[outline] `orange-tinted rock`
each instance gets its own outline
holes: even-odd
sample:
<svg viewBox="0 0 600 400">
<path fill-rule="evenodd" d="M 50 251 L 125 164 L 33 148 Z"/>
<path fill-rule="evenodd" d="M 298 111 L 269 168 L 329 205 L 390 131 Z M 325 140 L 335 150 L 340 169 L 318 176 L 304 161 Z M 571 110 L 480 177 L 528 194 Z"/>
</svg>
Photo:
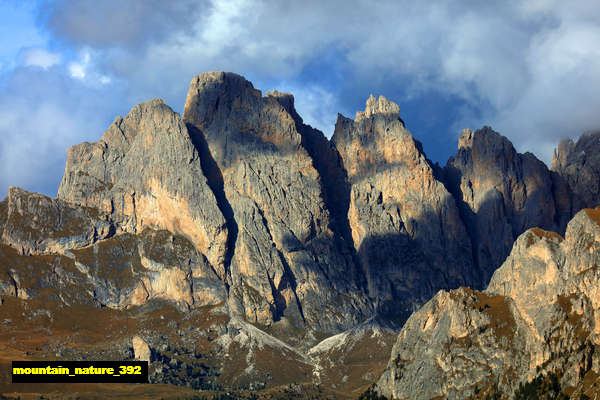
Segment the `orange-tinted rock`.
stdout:
<svg viewBox="0 0 600 400">
<path fill-rule="evenodd" d="M 138 105 L 124 118 L 118 117 L 97 143 L 84 143 L 71 147 L 68 152 L 65 173 L 58 192 L 58 198 L 73 204 L 96 208 L 110 215 L 115 222 L 119 231 L 137 233 L 148 227 L 155 229 L 165 229 L 188 238 L 199 252 L 203 253 L 220 276 L 224 277 L 224 262 L 227 249 L 227 231 L 224 218 L 202 171 L 199 155 L 181 118 L 159 99 Z"/>
</svg>

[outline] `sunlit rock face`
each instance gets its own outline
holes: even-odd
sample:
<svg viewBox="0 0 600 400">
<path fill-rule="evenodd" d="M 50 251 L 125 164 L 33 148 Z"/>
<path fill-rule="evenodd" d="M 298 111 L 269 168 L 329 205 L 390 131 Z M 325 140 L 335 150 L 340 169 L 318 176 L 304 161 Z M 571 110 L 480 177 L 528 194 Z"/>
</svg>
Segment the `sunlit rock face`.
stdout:
<svg viewBox="0 0 600 400">
<path fill-rule="evenodd" d="M 326 206 L 322 180 L 306 148 L 299 128 L 301 124 L 293 107 L 293 96 L 277 92 L 264 96 L 242 77 L 233 73 L 212 72 L 199 75 L 192 80 L 185 107 L 184 117 L 205 162 L 204 168 L 228 223 L 232 251 L 226 264 L 228 282 L 231 286 L 229 300 L 232 311 L 251 322 L 266 325 L 281 321 L 302 328 L 308 327 L 320 331 L 331 331 L 354 325 L 370 314 L 370 306 L 362 289 L 357 284 L 357 270 L 352 260 L 336 241 L 330 213 Z"/>
<path fill-rule="evenodd" d="M 17 188 L 11 186 L 8 197 L 0 204 L 0 229 L 3 243 L 0 247 L 0 267 L 3 274 L 0 280 L 0 292 L 8 293 L 23 298 L 39 298 L 46 290 L 58 291 L 60 301 L 70 304 L 83 303 L 122 309 L 144 304 L 154 299 L 172 300 L 179 308 L 186 310 L 191 308 L 224 303 L 226 296 L 226 288 L 209 263 L 188 238 L 168 231 L 146 228 L 137 234 L 127 233 L 117 233 L 109 214 L 103 214 L 100 210 L 76 205 Z M 45 270 L 52 265 L 51 272 Z"/>
<path fill-rule="evenodd" d="M 382 96 L 377 99 L 372 96 L 367 100 L 365 112 L 357 112 L 354 121 L 339 115 L 332 140 L 340 154 L 347 176 L 347 216 L 354 246 L 367 279 L 370 295 L 376 301 L 381 313 L 395 315 L 401 321 L 440 289 L 478 282 L 479 278 L 471 259 L 471 244 L 452 196 L 435 176 L 433 167 L 426 158 L 420 145 L 406 129 L 400 117 L 399 107 Z"/>
<path fill-rule="evenodd" d="M 461 133 L 458 152 L 443 169 L 431 163 L 402 120 L 398 104 L 371 96 L 353 120 L 339 114 L 332 139 L 304 123 L 294 108 L 294 96 L 276 91 L 262 93 L 239 74 L 211 72 L 196 76 L 191 82 L 182 118 L 159 99 L 136 105 L 126 117 L 117 117 L 97 143 L 82 143 L 69 149 L 64 176 L 55 199 L 11 186 L 0 206 L 0 337 L 0 353 L 47 360 L 60 354 L 69 359 L 149 359 L 150 381 L 204 389 L 254 389 L 312 390 L 314 397 L 354 396 L 379 379 L 378 391 L 399 398 L 465 398 L 471 395 L 511 398 L 518 384 L 550 372 L 578 398 L 600 374 L 597 346 L 600 328 L 599 274 L 600 210 L 590 208 L 600 199 L 599 134 L 560 143 L 551 171 L 531 154 L 518 154 L 508 139 L 488 128 Z M 33 336 L 40 342 L 24 349 Z"/>
<path fill-rule="evenodd" d="M 165 229 L 188 238 L 207 259 L 219 276 L 224 277 L 224 265 L 227 248 L 227 229 L 224 218 L 202 172 L 199 155 L 181 118 L 160 99 L 136 105 L 125 118 L 117 117 L 99 141 L 94 143 L 84 143 L 71 147 L 68 152 L 65 173 L 58 192 L 58 198 L 70 203 L 95 208 L 110 215 L 119 231 L 134 233 L 141 232 L 144 228 Z"/>
<path fill-rule="evenodd" d="M 394 398 L 428 399 L 437 397 L 460 399 L 473 395 L 501 394 L 501 398 L 511 398 L 520 383 L 528 382 L 538 375 L 555 374 L 561 386 L 581 393 L 592 390 L 590 377 L 597 376 L 600 371 L 600 359 L 594 349 L 600 342 L 599 330 L 600 244 L 600 209 L 584 209 L 569 222 L 564 239 L 556 233 L 536 228 L 529 229 L 518 238 L 507 260 L 494 274 L 488 287 L 483 293 L 464 288 L 449 292 L 441 291 L 419 311 L 411 316 L 402 330 L 394 346 L 388 366 L 378 383 L 378 388 L 381 393 Z"/>
</svg>

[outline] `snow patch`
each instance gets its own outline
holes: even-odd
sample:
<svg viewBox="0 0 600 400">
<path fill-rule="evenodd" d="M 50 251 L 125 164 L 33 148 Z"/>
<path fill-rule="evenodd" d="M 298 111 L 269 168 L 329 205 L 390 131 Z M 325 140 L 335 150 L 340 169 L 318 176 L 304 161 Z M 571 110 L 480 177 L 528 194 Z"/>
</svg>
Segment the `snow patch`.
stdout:
<svg viewBox="0 0 600 400">
<path fill-rule="evenodd" d="M 321 353 L 324 353 L 345 348 L 347 349 L 353 347 L 353 345 L 368 335 L 372 338 L 381 338 L 383 341 L 384 333 L 395 334 L 396 332 L 390 328 L 384 327 L 372 319 L 370 319 L 346 331 L 323 340 L 308 351 L 308 355 L 312 357 Z"/>
</svg>

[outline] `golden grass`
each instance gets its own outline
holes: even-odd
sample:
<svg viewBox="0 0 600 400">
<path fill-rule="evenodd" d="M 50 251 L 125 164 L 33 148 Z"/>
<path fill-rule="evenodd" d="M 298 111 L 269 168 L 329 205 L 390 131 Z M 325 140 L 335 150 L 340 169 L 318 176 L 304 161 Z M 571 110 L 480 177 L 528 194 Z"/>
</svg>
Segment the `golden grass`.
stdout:
<svg viewBox="0 0 600 400">
<path fill-rule="evenodd" d="M 561 235 L 555 232 L 551 231 L 547 231 L 537 227 L 531 229 L 532 232 L 537 236 L 541 238 L 554 239 L 558 240 L 560 244 L 564 239 Z"/>
<path fill-rule="evenodd" d="M 599 225 L 600 225 L 600 207 L 593 209 L 584 209 L 585 213 L 587 214 L 589 218 Z"/>
</svg>

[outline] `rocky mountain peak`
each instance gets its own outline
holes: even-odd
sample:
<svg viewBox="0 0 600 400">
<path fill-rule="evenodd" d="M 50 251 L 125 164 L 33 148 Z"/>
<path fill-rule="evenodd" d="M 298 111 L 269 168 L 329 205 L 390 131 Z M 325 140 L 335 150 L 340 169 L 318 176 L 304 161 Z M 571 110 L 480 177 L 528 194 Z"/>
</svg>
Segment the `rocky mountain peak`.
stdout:
<svg viewBox="0 0 600 400">
<path fill-rule="evenodd" d="M 415 167 L 420 163 L 426 163 L 426 159 L 419 144 L 405 127 L 399 116 L 399 109 L 397 105 L 380 96 L 378 101 L 372 94 L 367 101 L 365 112 L 358 111 L 355 121 L 338 114 L 332 141 L 338 149 L 344 160 L 344 164 L 350 180 L 369 173 L 401 163 L 406 163 L 409 168 Z"/>
<path fill-rule="evenodd" d="M 571 194 L 570 200 L 572 208 L 571 213 L 574 214 L 577 210 L 587 207 L 596 207 L 600 194 L 600 132 L 582 134 L 576 143 L 570 139 L 561 141 L 554 153 L 552 164 L 552 170 L 562 177 L 568 186 Z"/>
<path fill-rule="evenodd" d="M 264 97 L 240 76 L 225 73 L 201 74 L 192 80 L 183 117 L 193 133 L 202 157 L 207 163 L 204 168 L 230 227 L 230 242 L 234 248 L 227 265 L 231 285 L 229 305 L 233 313 L 255 323 L 270 325 L 275 323 L 324 331 L 335 331 L 340 326 L 352 326 L 370 313 L 364 292 L 356 286 L 356 271 L 351 259 L 334 239 L 333 222 L 327 205 L 323 179 L 315 167 L 319 163 L 309 155 L 320 134 L 303 125 L 293 106 L 293 97 L 287 93 L 268 92 Z M 322 310 L 332 303 L 338 304 L 341 313 L 323 316 Z"/>
<path fill-rule="evenodd" d="M 400 110 L 398 105 L 381 95 L 379 98 L 376 98 L 371 94 L 366 102 L 366 106 L 365 111 L 357 111 L 355 118 L 355 122 L 358 122 L 363 119 L 371 117 L 375 115 L 381 115 L 385 116 L 389 118 L 400 118 Z"/>
<path fill-rule="evenodd" d="M 460 285 L 464 276 L 473 276 L 470 244 L 452 196 L 436 178 L 432 167 L 418 143 L 400 120 L 398 106 L 381 97 L 377 101 L 372 95 L 368 100 L 365 112 L 357 114 L 356 121 L 339 115 L 332 141 L 340 154 L 349 185 L 347 214 L 353 243 L 368 282 L 369 292 L 376 302 L 381 313 L 393 315 L 401 320 L 443 285 Z"/>
<path fill-rule="evenodd" d="M 74 204 L 96 208 L 108 214 L 117 226 L 117 232 L 140 232 L 146 227 L 168 230 L 185 236 L 206 256 L 213 267 L 223 276 L 226 247 L 227 228 L 214 196 L 203 173 L 199 156 L 188 131 L 180 116 L 161 100 L 157 99 L 135 106 L 125 118 L 117 117 L 97 143 L 82 143 L 68 149 L 65 173 L 58 192 L 58 198 Z"/>
<path fill-rule="evenodd" d="M 229 110 L 233 111 L 233 108 L 239 109 L 243 104 L 248 105 L 256 102 L 261 96 L 261 92 L 253 87 L 252 83 L 248 81 L 243 77 L 234 73 L 218 71 L 213 71 L 200 74 L 192 79 L 184 108 L 184 119 L 195 122 L 195 126 L 200 129 L 209 124 L 216 116 L 218 111 L 223 112 Z"/>
<path fill-rule="evenodd" d="M 294 96 L 274 90 L 263 94 L 241 75 L 210 71 L 192 79 L 182 118 L 159 98 L 137 105 L 124 117 L 117 117 L 98 141 L 70 147 L 57 199 L 11 187 L 0 208 L 0 307 L 15 316 L 1 320 L 0 333 L 7 337 L 30 331 L 11 328 L 25 320 L 45 327 L 81 307 L 89 317 L 56 325 L 77 331 L 81 321 L 92 318 L 97 330 L 109 315 L 121 317 L 108 340 L 100 333 L 92 351 L 117 348 L 113 358 L 150 358 L 152 382 L 173 383 L 199 388 L 286 385 L 293 379 L 346 393 L 375 381 L 383 370 L 394 333 L 404 325 L 379 386 L 384 393 L 403 398 L 464 398 L 470 394 L 492 395 L 496 389 L 512 394 L 519 382 L 533 378 L 538 371 L 558 373 L 566 384 L 578 385 L 593 366 L 600 377 L 600 357 L 593 347 L 600 345 L 600 301 L 597 293 L 600 259 L 600 209 L 585 209 L 571 218 L 582 205 L 598 202 L 600 185 L 600 133 L 559 144 L 552 171 L 530 153 L 519 154 L 509 140 L 489 127 L 461 132 L 457 152 L 443 169 L 433 165 L 400 117 L 398 104 L 372 94 L 353 120 L 339 114 L 332 140 L 303 122 L 294 107 Z M 67 353 L 78 358 L 91 359 L 87 337 L 83 346 Z M 66 347 L 53 339 L 51 355 Z"/>
<path fill-rule="evenodd" d="M 263 152 L 300 150 L 301 137 L 296 128 L 294 118 L 285 107 L 293 107 L 293 101 L 286 96 L 279 95 L 262 96 L 261 91 L 254 88 L 251 82 L 239 75 L 226 72 L 210 72 L 199 75 L 192 79 L 184 108 L 183 118 L 186 123 L 205 133 L 214 132 L 219 134 L 209 140 L 212 144 L 211 151 L 217 163 L 228 163 L 244 157 L 248 152 L 259 150 Z"/>
<path fill-rule="evenodd" d="M 519 154 L 508 139 L 496 132 L 491 128 L 486 126 L 475 131 L 465 130 L 460 134 L 457 154 L 450 158 L 444 170 L 446 185 L 456 198 L 461 214 L 469 232 L 473 246 L 473 259 L 482 272 L 482 284 L 486 283 L 493 272 L 507 257 L 514 241 L 526 229 L 537 226 L 546 229 L 561 229 L 556 227 L 557 205 L 554 199 L 553 177 L 545 164 L 530 153 Z"/>
<path fill-rule="evenodd" d="M 277 90 L 274 90 L 265 92 L 265 97 L 271 97 L 277 100 L 285 109 L 288 113 L 293 114 L 297 114 L 293 104 L 295 100 L 293 94 L 286 92 L 281 92 Z"/>
<path fill-rule="evenodd" d="M 485 126 L 480 129 L 474 131 L 470 129 L 465 129 L 460 133 L 458 147 L 459 151 L 463 149 L 471 152 L 471 157 L 484 158 L 489 162 L 502 157 L 515 157 L 517 153 L 512 144 L 507 138 L 501 135 L 488 126 Z"/>
</svg>

